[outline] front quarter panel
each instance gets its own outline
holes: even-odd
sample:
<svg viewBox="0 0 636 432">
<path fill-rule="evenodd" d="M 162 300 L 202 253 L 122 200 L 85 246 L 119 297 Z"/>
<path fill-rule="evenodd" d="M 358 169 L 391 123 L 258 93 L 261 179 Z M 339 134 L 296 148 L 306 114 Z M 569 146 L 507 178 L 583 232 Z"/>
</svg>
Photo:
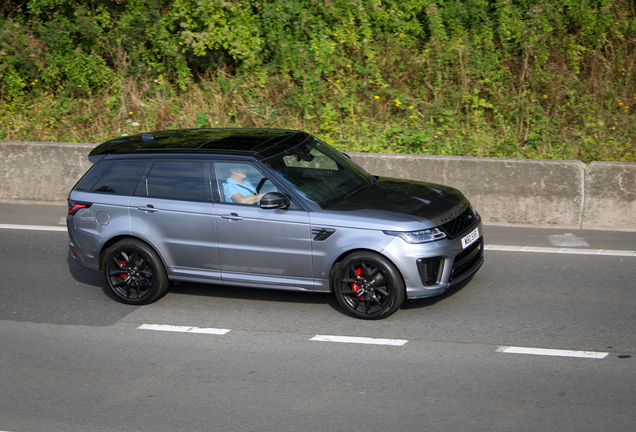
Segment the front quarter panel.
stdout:
<svg viewBox="0 0 636 432">
<path fill-rule="evenodd" d="M 449 288 L 455 259 L 463 250 L 461 238 L 478 227 L 480 239 L 482 235 L 482 226 L 479 220 L 461 235 L 452 239 L 448 238 L 432 242 L 417 244 L 410 244 L 397 237 L 385 234 L 381 229 L 360 228 L 349 226 L 342 226 L 332 218 L 311 213 L 312 242 L 314 261 L 314 276 L 318 284 L 323 284 L 315 289 L 326 291 L 330 290 L 330 274 L 335 263 L 344 255 L 357 250 L 368 250 L 376 252 L 386 257 L 396 266 L 404 280 L 408 298 L 422 298 L 440 294 Z M 443 261 L 443 266 L 437 283 L 430 286 L 424 286 L 417 265 L 418 259 L 438 257 Z M 333 229 L 332 235 L 325 239 L 320 234 Z"/>
<path fill-rule="evenodd" d="M 322 291 L 329 291 L 331 269 L 341 256 L 356 250 L 370 250 L 382 254 L 386 246 L 391 242 L 393 238 L 384 234 L 381 230 L 367 229 L 354 227 L 340 226 L 333 223 L 333 219 L 316 217 L 314 213 L 310 213 L 311 217 L 312 245 L 314 268 L 314 277 L 317 285 L 316 289 Z M 333 231 L 328 238 L 322 240 L 320 234 L 325 231 Z"/>
</svg>

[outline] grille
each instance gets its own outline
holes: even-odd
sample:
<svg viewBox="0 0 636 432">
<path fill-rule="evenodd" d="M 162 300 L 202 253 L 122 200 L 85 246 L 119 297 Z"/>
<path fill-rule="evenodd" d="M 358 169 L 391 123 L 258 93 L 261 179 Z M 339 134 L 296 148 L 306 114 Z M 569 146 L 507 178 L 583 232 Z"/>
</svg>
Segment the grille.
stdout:
<svg viewBox="0 0 636 432">
<path fill-rule="evenodd" d="M 430 258 L 422 258 L 417 260 L 417 265 L 423 285 L 426 286 L 430 286 L 435 285 L 438 281 L 438 276 L 441 272 L 443 264 L 443 259 L 440 257 L 434 257 Z"/>
<path fill-rule="evenodd" d="M 449 238 L 453 238 L 457 236 L 474 224 L 478 217 L 477 213 L 469 206 L 464 212 L 454 219 L 440 226 Z"/>
<path fill-rule="evenodd" d="M 455 257 L 453 265 L 450 281 L 459 277 L 472 268 L 475 263 L 482 257 L 483 251 L 483 246 L 482 238 L 481 238 Z"/>
</svg>

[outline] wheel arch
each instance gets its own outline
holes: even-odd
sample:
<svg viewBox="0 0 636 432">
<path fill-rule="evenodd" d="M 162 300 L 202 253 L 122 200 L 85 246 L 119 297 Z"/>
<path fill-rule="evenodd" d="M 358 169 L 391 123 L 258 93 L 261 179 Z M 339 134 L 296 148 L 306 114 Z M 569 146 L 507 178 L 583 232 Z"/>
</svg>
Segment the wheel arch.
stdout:
<svg viewBox="0 0 636 432">
<path fill-rule="evenodd" d="M 136 240 L 142 242 L 155 252 L 161 261 L 161 263 L 167 272 L 167 268 L 165 259 L 158 249 L 150 242 L 143 238 L 129 234 L 122 234 L 113 237 L 109 239 L 103 244 L 99 254 L 99 272 L 102 273 L 102 265 L 104 254 L 111 246 L 120 241 L 126 239 Z"/>
<path fill-rule="evenodd" d="M 350 249 L 342 252 L 333 262 L 330 268 L 329 275 L 329 289 L 330 293 L 334 294 L 334 289 L 333 278 L 337 268 L 341 262 L 345 260 L 349 256 L 355 253 L 360 252 L 365 252 L 375 254 L 381 256 L 390 262 L 396 269 L 406 288 L 406 281 L 404 277 L 403 273 L 400 268 L 392 258 L 381 251 L 373 248 L 365 247 L 357 247 L 359 248 Z"/>
</svg>

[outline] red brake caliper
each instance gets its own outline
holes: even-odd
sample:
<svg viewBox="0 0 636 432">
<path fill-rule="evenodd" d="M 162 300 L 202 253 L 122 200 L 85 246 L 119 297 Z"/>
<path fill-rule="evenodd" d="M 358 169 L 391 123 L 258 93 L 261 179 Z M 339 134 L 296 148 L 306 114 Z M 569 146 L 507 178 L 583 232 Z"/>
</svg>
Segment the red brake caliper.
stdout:
<svg viewBox="0 0 636 432">
<path fill-rule="evenodd" d="M 124 268 L 126 267 L 126 265 L 124 261 L 122 259 L 120 262 L 121 267 Z M 119 277 L 123 279 L 127 276 L 126 275 L 125 273 L 120 273 Z"/>
<path fill-rule="evenodd" d="M 362 297 L 361 297 L 363 293 L 359 284 L 355 283 L 354 282 L 351 286 L 353 291 L 357 292 L 356 296 L 361 298 L 362 300 Z M 360 277 L 362 276 L 362 270 L 361 268 L 357 268 L 355 271 L 355 272 L 359 278 Z"/>
</svg>

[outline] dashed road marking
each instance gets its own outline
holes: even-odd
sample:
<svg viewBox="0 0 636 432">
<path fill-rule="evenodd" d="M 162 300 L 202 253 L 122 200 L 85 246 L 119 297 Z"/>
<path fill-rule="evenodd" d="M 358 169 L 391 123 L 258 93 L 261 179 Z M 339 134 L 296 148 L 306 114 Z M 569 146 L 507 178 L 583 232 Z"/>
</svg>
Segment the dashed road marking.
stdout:
<svg viewBox="0 0 636 432">
<path fill-rule="evenodd" d="M 496 353 L 523 354 L 546 356 L 569 357 L 595 359 L 605 359 L 610 353 L 606 352 L 582 351 L 556 349 L 521 347 L 509 346 L 497 346 Z M 330 335 L 316 335 L 308 341 L 328 342 L 358 344 L 392 346 L 401 347 L 408 343 L 410 340 L 346 336 Z M 142 324 L 136 329 L 158 331 L 201 334 L 216 335 L 224 335 L 230 332 L 232 329 L 208 328 L 160 324 Z"/>
<path fill-rule="evenodd" d="M 203 328 L 187 326 L 166 325 L 150 324 L 144 324 L 136 328 L 142 330 L 149 330 L 160 331 L 173 332 L 190 333 L 203 334 L 220 335 L 224 335 L 231 331 L 230 329 L 208 328 Z"/>
<path fill-rule="evenodd" d="M 578 351 L 555 349 L 534 348 L 506 346 L 499 346 L 496 351 L 502 353 L 523 354 L 547 356 L 572 357 L 580 358 L 601 359 L 606 357 L 610 354 L 606 352 Z"/>
<path fill-rule="evenodd" d="M 337 336 L 331 335 L 317 335 L 310 339 L 310 341 L 333 342 L 345 343 L 362 344 L 378 345 L 401 346 L 405 345 L 409 340 L 393 339 L 385 339 L 362 337 Z"/>
</svg>

